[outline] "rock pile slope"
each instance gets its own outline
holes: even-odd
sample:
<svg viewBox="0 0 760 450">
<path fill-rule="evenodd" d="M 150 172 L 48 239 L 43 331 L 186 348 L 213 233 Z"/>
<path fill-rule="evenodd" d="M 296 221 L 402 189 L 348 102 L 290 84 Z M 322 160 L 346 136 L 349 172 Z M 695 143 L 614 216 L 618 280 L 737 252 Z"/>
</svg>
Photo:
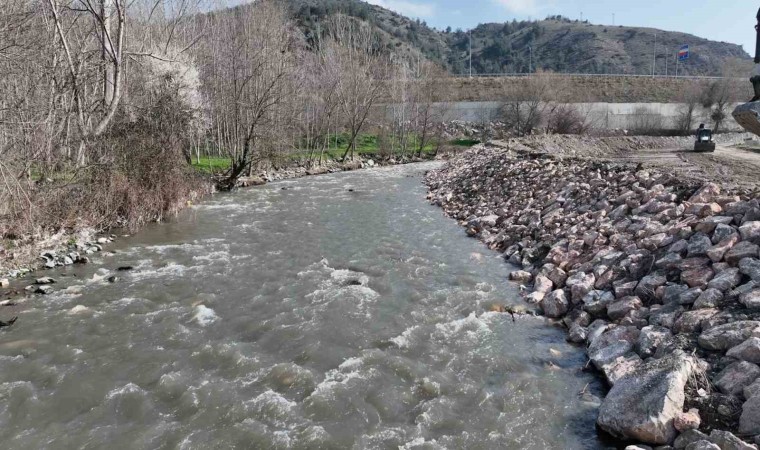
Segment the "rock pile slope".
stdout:
<svg viewBox="0 0 760 450">
<path fill-rule="evenodd" d="M 723 441 L 760 437 L 760 197 L 748 191 L 729 191 L 717 183 L 695 184 L 655 169 L 645 171 L 641 165 L 565 158 L 556 159 L 549 155 L 478 146 L 425 177 L 430 190 L 429 199 L 466 228 L 467 233 L 503 254 L 505 259 L 522 269 L 510 278 L 533 287 L 526 300 L 535 304 L 548 318 L 559 320 L 568 327 L 568 340 L 586 346 L 590 362 L 603 374 L 612 388 L 600 409 L 598 425 L 613 436 L 650 444 L 672 444 L 692 438 L 726 448 L 756 448 L 724 446 Z"/>
</svg>

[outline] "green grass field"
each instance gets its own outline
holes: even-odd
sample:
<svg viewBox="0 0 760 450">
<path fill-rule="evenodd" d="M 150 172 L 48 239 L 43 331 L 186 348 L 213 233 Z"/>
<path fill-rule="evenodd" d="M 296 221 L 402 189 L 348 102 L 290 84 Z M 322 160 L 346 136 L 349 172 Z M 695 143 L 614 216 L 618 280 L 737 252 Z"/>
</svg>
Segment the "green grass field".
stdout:
<svg viewBox="0 0 760 450">
<path fill-rule="evenodd" d="M 228 170 L 231 165 L 231 159 L 223 157 L 215 157 L 203 156 L 200 160 L 193 158 L 192 167 L 202 173 L 212 174 L 222 172 Z M 380 143 L 377 135 L 360 135 L 357 139 L 357 147 L 355 155 L 375 155 L 380 153 Z M 330 146 L 325 150 L 325 158 L 335 160 L 340 159 L 344 154 L 349 142 L 349 136 L 346 134 L 331 138 Z M 479 143 L 480 141 L 469 139 L 458 139 L 447 142 L 449 145 L 461 147 L 470 147 Z M 310 153 L 306 151 L 304 152 L 297 152 L 290 155 L 290 159 L 298 159 L 307 158 Z M 412 138 L 408 144 L 410 153 L 417 148 L 416 139 Z M 422 151 L 427 154 L 432 154 L 435 150 L 433 145 L 429 144 Z"/>
<path fill-rule="evenodd" d="M 231 159 L 222 157 L 209 157 L 205 156 L 198 159 L 193 159 L 192 166 L 198 171 L 204 173 L 209 173 L 209 174 L 221 172 L 228 170 L 231 166 Z"/>
</svg>

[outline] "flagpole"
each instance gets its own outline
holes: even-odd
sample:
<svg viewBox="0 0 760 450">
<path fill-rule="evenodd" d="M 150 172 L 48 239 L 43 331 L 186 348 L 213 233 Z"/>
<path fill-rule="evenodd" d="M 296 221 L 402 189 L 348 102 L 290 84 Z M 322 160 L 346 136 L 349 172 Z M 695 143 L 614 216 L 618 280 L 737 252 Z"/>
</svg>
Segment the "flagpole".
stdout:
<svg viewBox="0 0 760 450">
<path fill-rule="evenodd" d="M 677 79 L 678 75 L 678 67 L 680 59 L 680 56 L 678 52 L 676 55 L 676 69 L 675 76 Z"/>
</svg>

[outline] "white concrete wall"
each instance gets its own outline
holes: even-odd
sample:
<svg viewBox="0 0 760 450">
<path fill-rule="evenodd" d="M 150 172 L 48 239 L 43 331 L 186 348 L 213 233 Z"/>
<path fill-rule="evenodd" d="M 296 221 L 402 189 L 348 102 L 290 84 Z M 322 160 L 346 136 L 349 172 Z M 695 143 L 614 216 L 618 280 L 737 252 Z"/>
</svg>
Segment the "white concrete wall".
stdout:
<svg viewBox="0 0 760 450">
<path fill-rule="evenodd" d="M 685 105 L 669 103 L 584 103 L 575 105 L 589 120 L 596 129 L 635 129 L 643 124 L 661 124 L 657 129 L 670 130 L 676 130 L 679 113 Z M 454 103 L 438 103 L 438 109 L 445 117 L 446 121 L 457 120 L 469 122 L 485 122 L 498 120 L 501 102 L 458 102 Z M 699 105 L 697 110 L 694 128 L 700 123 L 705 123 L 709 128 L 713 126 L 709 116 L 710 112 Z M 730 114 L 734 106 L 729 107 L 728 116 L 724 125 L 724 130 L 740 131 L 741 127 L 734 121 Z M 390 116 L 391 108 L 386 106 L 386 113 Z"/>
</svg>

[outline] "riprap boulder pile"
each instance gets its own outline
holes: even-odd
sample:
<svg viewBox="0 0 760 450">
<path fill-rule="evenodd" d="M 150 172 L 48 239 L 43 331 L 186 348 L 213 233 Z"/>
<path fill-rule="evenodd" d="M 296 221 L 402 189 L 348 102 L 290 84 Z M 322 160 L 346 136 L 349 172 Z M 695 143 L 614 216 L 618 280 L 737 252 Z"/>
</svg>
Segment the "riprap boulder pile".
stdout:
<svg viewBox="0 0 760 450">
<path fill-rule="evenodd" d="M 612 435 L 650 444 L 673 445 L 681 435 L 723 448 L 726 442 L 751 442 L 760 435 L 760 196 L 756 192 L 728 190 L 719 183 L 692 184 L 669 174 L 627 163 L 555 158 L 547 155 L 478 146 L 426 176 L 430 200 L 463 225 L 470 236 L 477 237 L 521 270 L 512 276 L 513 281 L 533 286 L 525 298 L 538 306 L 547 317 L 561 321 L 568 328 L 570 341 L 586 345 L 590 361 L 605 377 L 612 389 L 600 409 L 598 425 Z"/>
</svg>

